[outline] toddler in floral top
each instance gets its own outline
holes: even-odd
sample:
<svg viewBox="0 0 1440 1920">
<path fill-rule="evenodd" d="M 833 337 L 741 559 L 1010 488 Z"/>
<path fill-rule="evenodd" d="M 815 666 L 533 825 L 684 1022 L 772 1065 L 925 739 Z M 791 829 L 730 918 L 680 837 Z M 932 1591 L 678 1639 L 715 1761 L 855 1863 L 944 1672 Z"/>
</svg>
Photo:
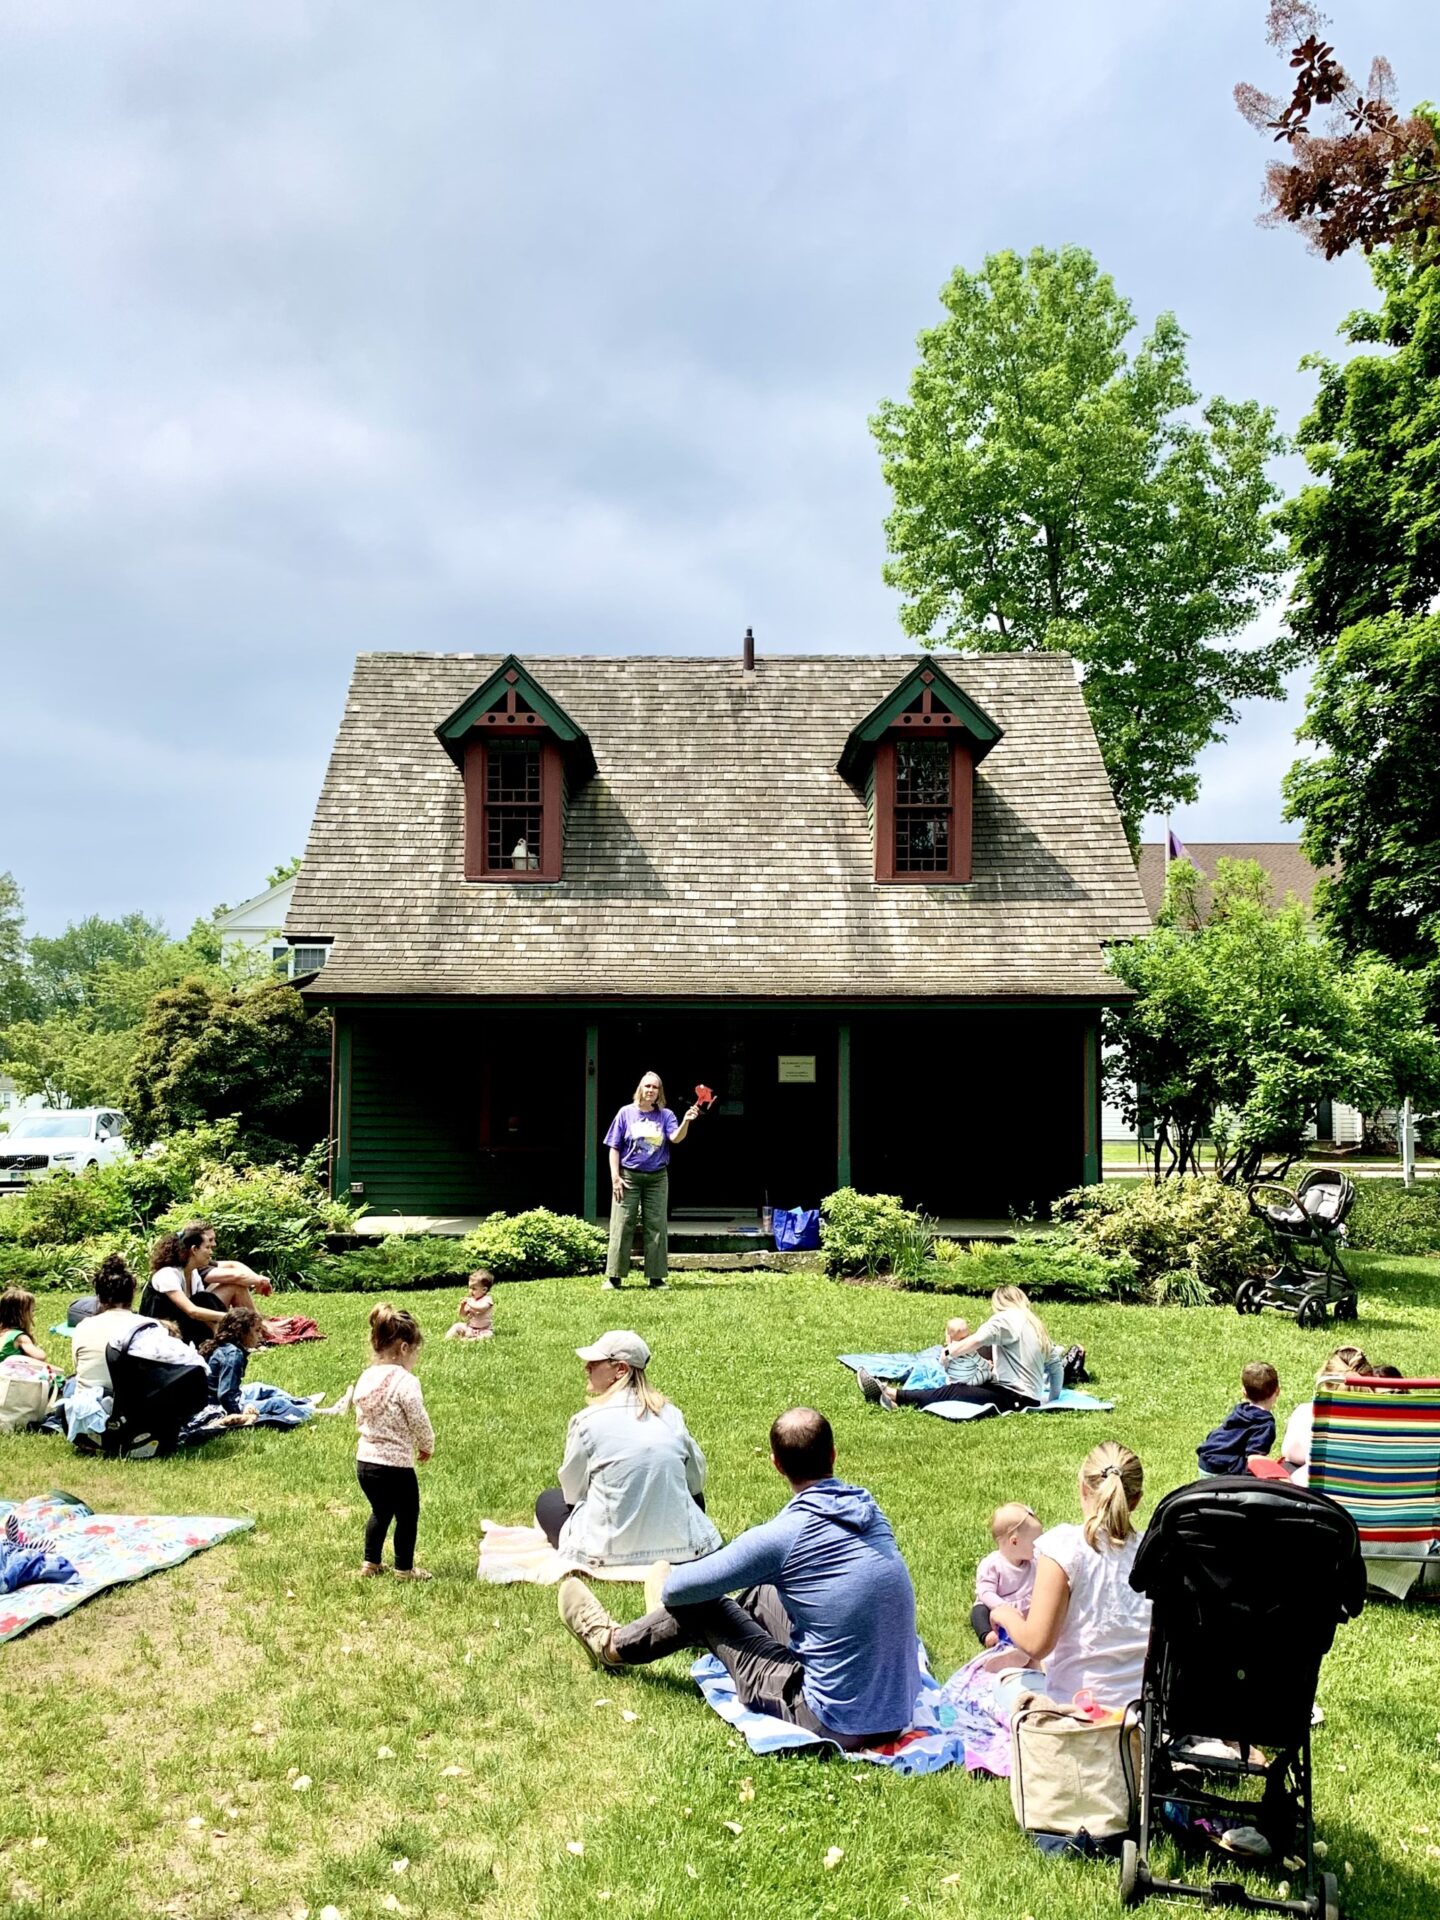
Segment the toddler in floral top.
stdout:
<svg viewBox="0 0 1440 1920">
<path fill-rule="evenodd" d="M 493 1303 L 491 1292 L 494 1282 L 493 1275 L 485 1270 L 478 1270 L 469 1275 L 467 1295 L 459 1302 L 457 1321 L 446 1331 L 445 1339 L 477 1340 L 490 1339 L 493 1335 Z"/>
<path fill-rule="evenodd" d="M 358 1424 L 357 1477 L 372 1510 L 365 1534 L 362 1576 L 380 1575 L 386 1534 L 394 1520 L 394 1565 L 398 1578 L 428 1580 L 431 1574 L 413 1564 L 419 1509 L 419 1486 L 415 1465 L 431 1459 L 436 1441 L 414 1370 L 423 1336 L 414 1314 L 382 1304 L 372 1310 L 369 1323 L 373 1362 L 361 1375 L 352 1394 Z"/>
</svg>

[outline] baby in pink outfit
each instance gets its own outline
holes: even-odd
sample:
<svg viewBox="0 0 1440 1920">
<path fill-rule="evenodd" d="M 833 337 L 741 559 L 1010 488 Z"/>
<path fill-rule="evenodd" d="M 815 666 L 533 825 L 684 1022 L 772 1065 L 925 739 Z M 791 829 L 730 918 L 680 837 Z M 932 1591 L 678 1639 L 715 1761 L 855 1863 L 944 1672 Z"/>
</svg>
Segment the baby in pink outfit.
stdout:
<svg viewBox="0 0 1440 1920">
<path fill-rule="evenodd" d="M 459 1302 L 457 1321 L 446 1331 L 445 1339 L 475 1340 L 490 1339 L 493 1335 L 493 1301 L 491 1297 L 494 1276 L 486 1270 L 478 1270 L 469 1275 L 467 1295 Z"/>
<path fill-rule="evenodd" d="M 1034 1547 L 1044 1528 L 1031 1508 L 1019 1503 L 1006 1503 L 995 1510 L 990 1523 L 995 1550 L 980 1561 L 976 1577 L 976 1599 L 971 1615 L 972 1625 L 983 1646 L 994 1647 L 999 1640 L 990 1620 L 991 1609 L 1002 1602 L 1027 1614 L 1035 1581 Z"/>
</svg>

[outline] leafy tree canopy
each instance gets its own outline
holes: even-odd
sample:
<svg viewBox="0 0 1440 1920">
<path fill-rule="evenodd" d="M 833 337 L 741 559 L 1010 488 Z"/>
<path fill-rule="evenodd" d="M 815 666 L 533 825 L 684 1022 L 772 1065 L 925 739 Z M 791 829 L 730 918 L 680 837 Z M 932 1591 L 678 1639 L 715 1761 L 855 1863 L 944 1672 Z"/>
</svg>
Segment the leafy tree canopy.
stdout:
<svg viewBox="0 0 1440 1920">
<path fill-rule="evenodd" d="M 1266 464 L 1282 447 L 1271 409 L 1215 398 L 1200 405 L 1186 368 L 1184 335 L 1170 314 L 1129 354 L 1134 312 L 1086 250 L 1071 248 L 990 255 L 977 275 L 957 269 L 941 295 L 947 317 L 923 334 L 907 402 L 883 402 L 872 423 L 893 497 L 886 579 L 903 593 L 902 626 L 925 643 L 988 651 L 1047 648 L 1070 652 L 1082 665 L 1085 695 L 1118 805 L 1133 841 L 1142 815 L 1196 798 L 1195 758 L 1234 721 L 1237 700 L 1279 696 L 1285 647 L 1235 640 L 1272 593 L 1282 564 L 1270 510 L 1278 496 Z"/>
<path fill-rule="evenodd" d="M 1351 313 L 1340 330 L 1349 341 L 1383 349 L 1358 355 L 1342 365 L 1316 355 L 1302 363 L 1319 371 L 1318 398 L 1299 429 L 1298 442 L 1314 477 L 1281 514 L 1297 575 L 1287 618 L 1293 634 L 1312 649 L 1332 644 L 1348 625 L 1390 613 L 1427 613 L 1440 592 L 1440 261 L 1421 266 L 1397 251 L 1375 256 L 1370 269 L 1382 296 L 1379 310 Z"/>
<path fill-rule="evenodd" d="M 274 887 L 293 877 L 299 872 L 302 862 L 302 856 L 295 855 L 275 867 L 267 876 L 266 887 Z"/>
<path fill-rule="evenodd" d="M 1301 733 L 1319 752 L 1294 764 L 1285 781 L 1287 814 L 1303 822 L 1302 847 L 1316 866 L 1339 863 L 1320 889 L 1316 910 L 1347 951 L 1373 950 L 1422 975 L 1433 1016 L 1440 1020 L 1440 614 L 1410 619 L 1393 614 L 1350 625 L 1316 667 Z"/>
<path fill-rule="evenodd" d="M 308 1010 L 296 989 L 277 981 L 247 990 L 190 977 L 154 996 L 137 1035 L 124 1101 L 138 1143 L 233 1115 L 239 1118 L 242 1144 L 264 1156 L 280 1146 L 308 1149 L 325 1135 L 329 1037 L 328 1017 Z"/>
<path fill-rule="evenodd" d="M 25 966 L 24 916 L 22 894 L 11 873 L 0 871 L 0 1033 L 13 1020 L 23 1017 L 31 1008 L 30 988 Z"/>
<path fill-rule="evenodd" d="M 1155 1172 L 1197 1172 L 1201 1137 L 1211 1134 L 1222 1179 L 1248 1184 L 1272 1155 L 1286 1162 L 1297 1155 L 1322 1100 L 1336 1097 L 1369 1111 L 1409 1096 L 1427 1104 L 1440 1098 L 1440 1042 L 1427 1022 L 1417 981 L 1389 961 L 1369 954 L 1349 963 L 1293 900 L 1275 911 L 1268 902 L 1268 882 L 1256 862 L 1219 862 L 1208 920 L 1200 921 L 1196 906 L 1197 870 L 1180 860 L 1168 869 L 1166 906 L 1155 932 L 1112 952 L 1110 969 L 1136 993 L 1135 1001 L 1107 1016 L 1106 1083 L 1132 1125 L 1147 1117 L 1155 1128 Z"/>
</svg>

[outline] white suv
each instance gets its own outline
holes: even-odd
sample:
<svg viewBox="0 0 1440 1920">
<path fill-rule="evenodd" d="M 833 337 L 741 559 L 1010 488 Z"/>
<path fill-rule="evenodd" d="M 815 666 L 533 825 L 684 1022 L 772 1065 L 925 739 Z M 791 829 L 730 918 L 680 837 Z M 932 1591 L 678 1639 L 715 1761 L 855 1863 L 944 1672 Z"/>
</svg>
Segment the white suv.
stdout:
<svg viewBox="0 0 1440 1920">
<path fill-rule="evenodd" d="M 16 1188 L 43 1174 L 59 1169 L 77 1172 L 90 1165 L 104 1164 L 128 1154 L 125 1117 L 114 1109 L 21 1110 L 10 1115 L 7 1131 L 0 1131 L 0 1191 Z"/>
</svg>

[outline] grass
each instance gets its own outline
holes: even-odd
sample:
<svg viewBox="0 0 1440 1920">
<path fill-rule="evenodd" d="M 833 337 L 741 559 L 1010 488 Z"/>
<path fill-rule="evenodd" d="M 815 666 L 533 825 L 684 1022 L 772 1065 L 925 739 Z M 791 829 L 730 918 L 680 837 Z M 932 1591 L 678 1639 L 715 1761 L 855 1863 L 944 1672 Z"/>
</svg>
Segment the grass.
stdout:
<svg viewBox="0 0 1440 1920">
<path fill-rule="evenodd" d="M 666 1295 L 601 1296 L 590 1281 L 499 1288 L 494 1343 L 426 1347 L 420 1370 L 440 1444 L 423 1477 L 421 1556 L 438 1577 L 428 1588 L 356 1579 L 362 1517 L 349 1421 L 319 1422 L 295 1434 L 240 1433 L 164 1463 L 101 1463 L 40 1435 L 0 1439 L 0 1488 L 16 1498 L 61 1485 L 99 1509 L 254 1513 L 255 1530 L 137 1586 L 116 1591 L 4 1648 L 0 1887 L 13 1920 L 284 1917 L 333 1905 L 349 1920 L 411 1915 L 623 1916 L 936 1916 L 936 1920 L 1076 1920 L 1117 1910 L 1113 1867 L 1041 1860 L 1015 1828 L 1005 1786 L 948 1774 L 908 1782 L 867 1766 L 752 1757 L 700 1703 L 679 1660 L 627 1677 L 593 1674 L 557 1621 L 552 1590 L 479 1587 L 473 1579 L 481 1516 L 518 1521 L 553 1475 L 582 1380 L 572 1348 L 612 1324 L 637 1324 L 656 1349 L 655 1378 L 679 1403 L 710 1458 L 711 1511 L 727 1535 L 776 1511 L 783 1493 L 764 1450 L 768 1420 L 787 1403 L 817 1403 L 835 1419 L 842 1472 L 871 1487 L 891 1518 L 916 1580 L 922 1630 L 941 1674 L 972 1652 L 966 1617 L 991 1505 L 1018 1497 L 1052 1521 L 1073 1514 L 1078 1459 L 1110 1432 L 1138 1448 L 1147 1466 L 1147 1504 L 1193 1473 L 1195 1443 L 1234 1401 L 1242 1362 L 1268 1356 L 1280 1368 L 1284 1409 L 1301 1396 L 1330 1340 L 1279 1317 L 1092 1306 L 1054 1309 L 1056 1336 L 1085 1343 L 1114 1415 L 988 1422 L 971 1429 L 866 1408 L 835 1352 L 925 1345 L 954 1304 L 794 1275 L 683 1276 Z M 1340 1634 L 1320 1681 L 1326 1721 L 1316 1741 L 1319 1823 L 1352 1920 L 1419 1920 L 1440 1908 L 1440 1619 L 1378 1603 Z M 1410 1371 L 1440 1372 L 1440 1262 L 1362 1260 L 1362 1342 Z M 362 1361 L 365 1298 L 286 1296 L 323 1323 L 326 1343 L 260 1355 L 251 1371 L 294 1389 L 343 1388 Z M 406 1296 L 435 1335 L 450 1319 L 450 1292 Z M 638 1591 L 607 1586 L 621 1613 L 640 1610 Z"/>
</svg>

